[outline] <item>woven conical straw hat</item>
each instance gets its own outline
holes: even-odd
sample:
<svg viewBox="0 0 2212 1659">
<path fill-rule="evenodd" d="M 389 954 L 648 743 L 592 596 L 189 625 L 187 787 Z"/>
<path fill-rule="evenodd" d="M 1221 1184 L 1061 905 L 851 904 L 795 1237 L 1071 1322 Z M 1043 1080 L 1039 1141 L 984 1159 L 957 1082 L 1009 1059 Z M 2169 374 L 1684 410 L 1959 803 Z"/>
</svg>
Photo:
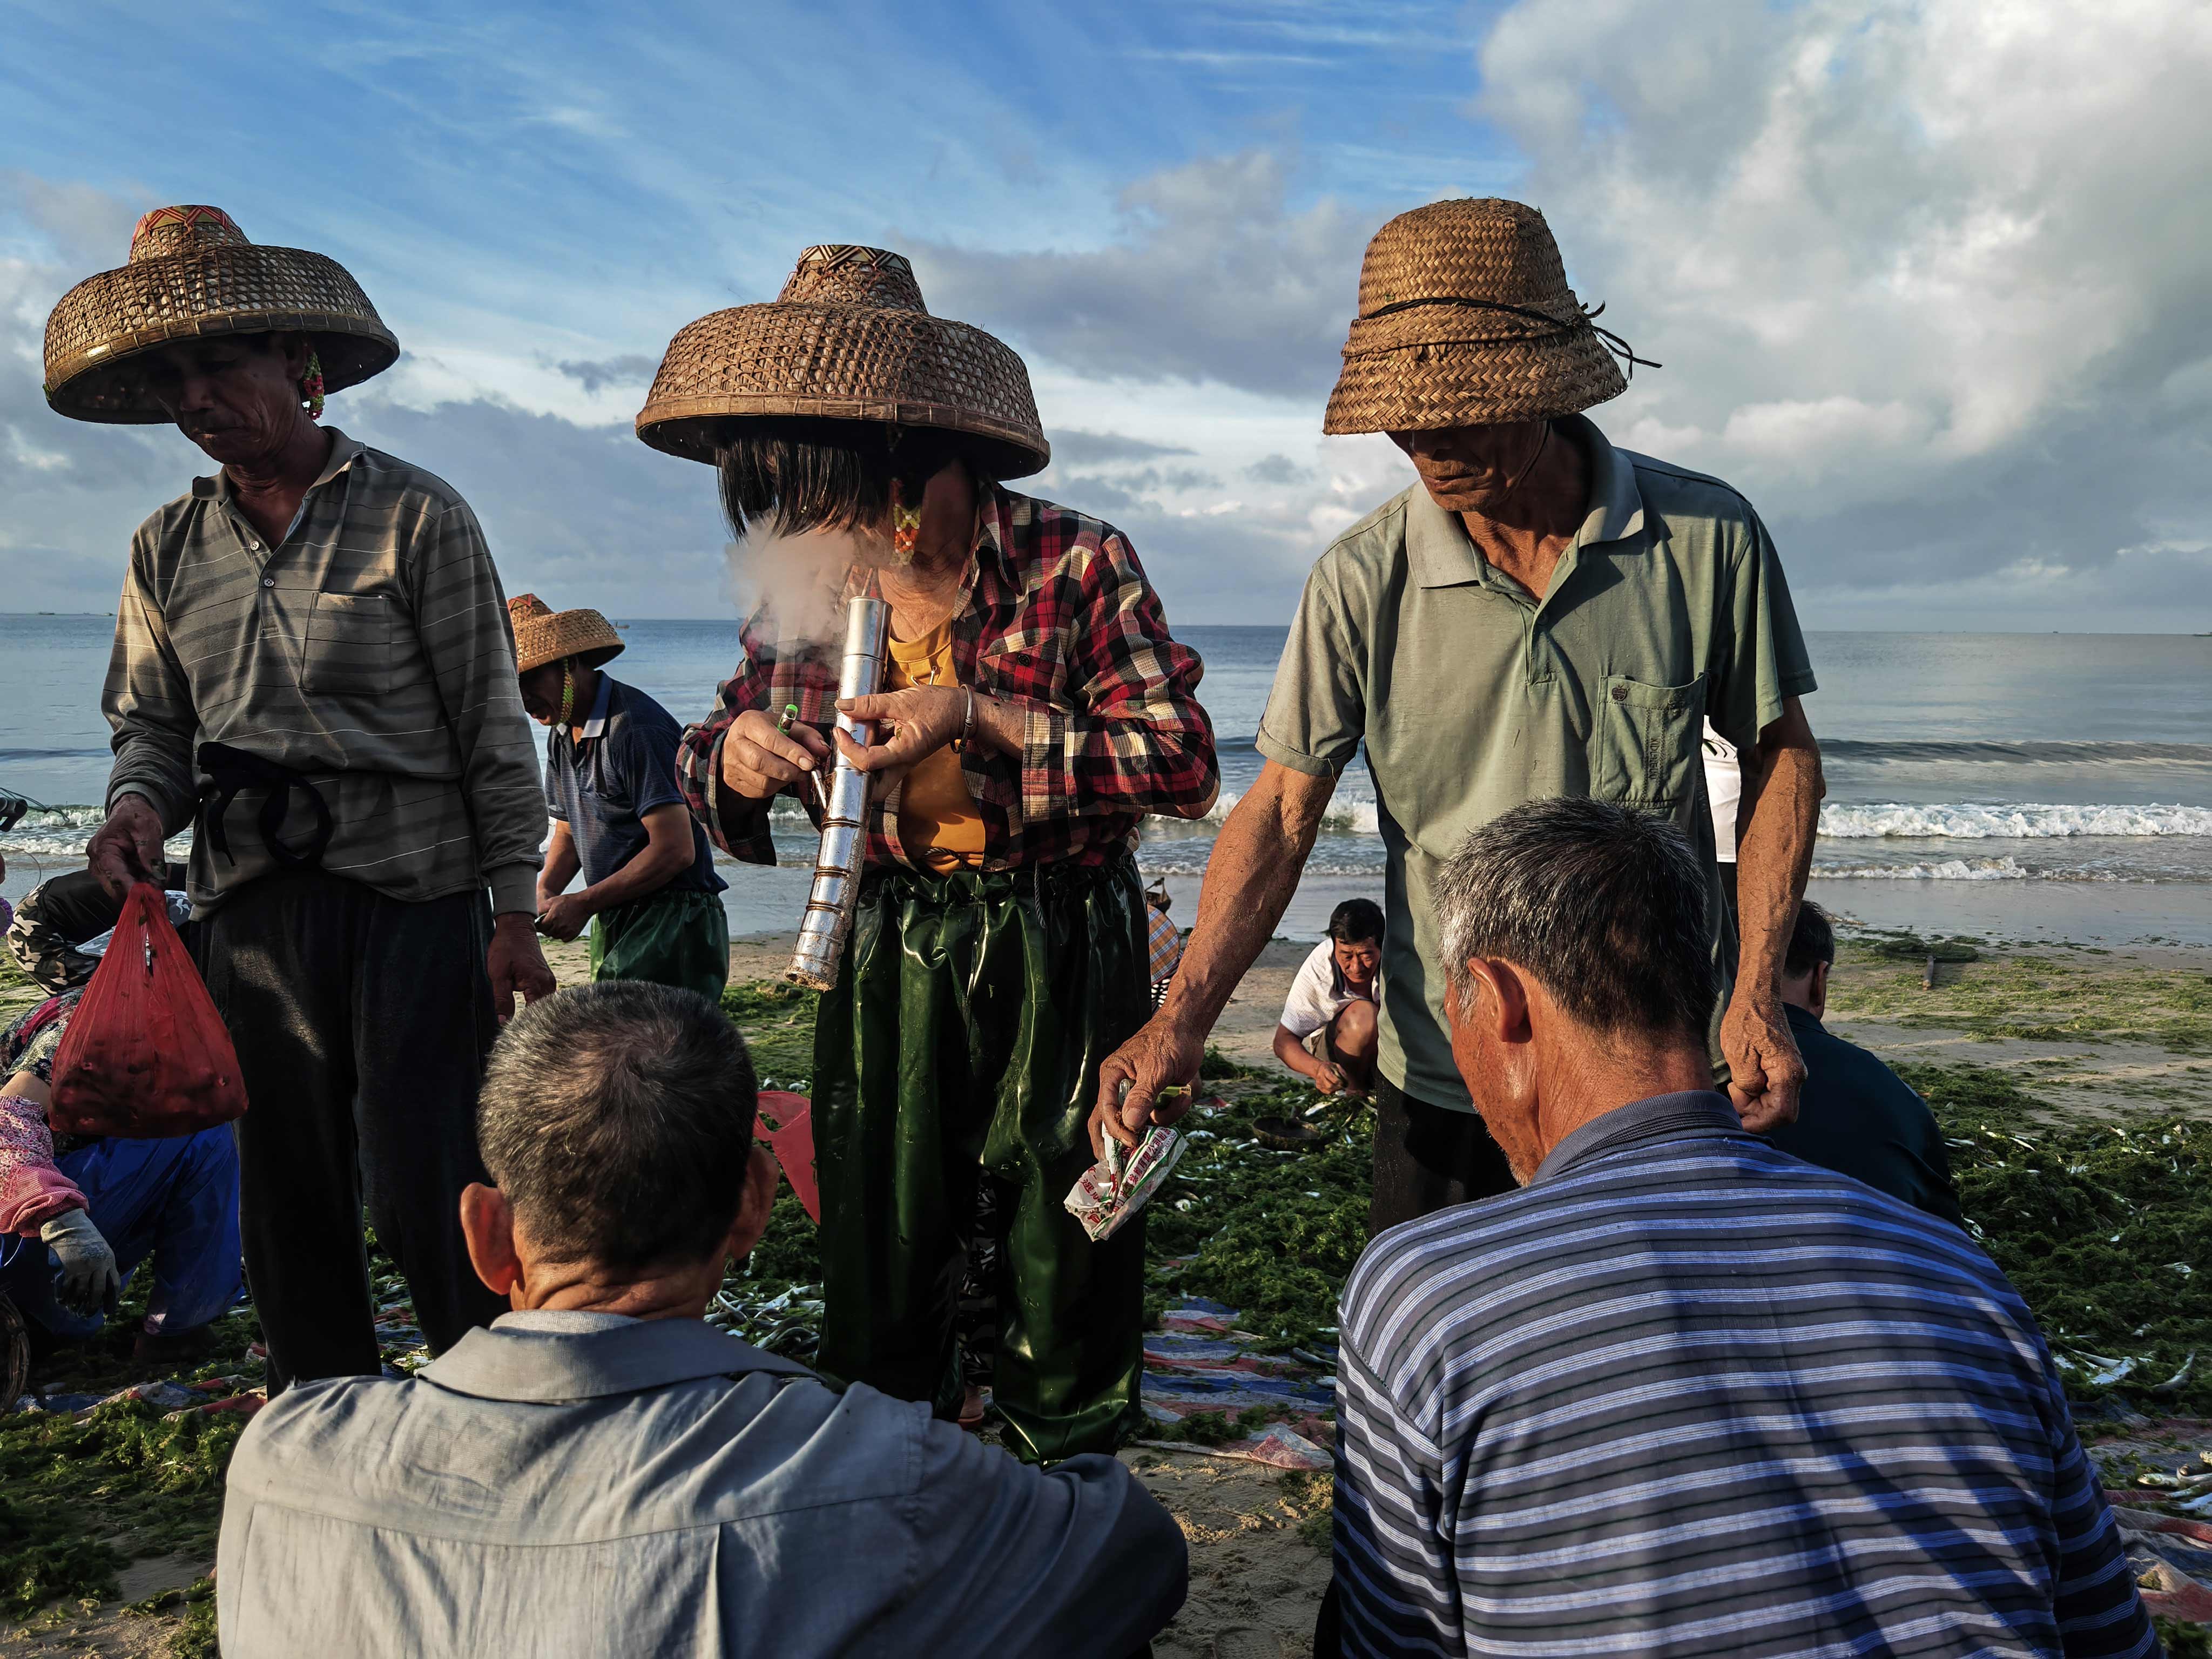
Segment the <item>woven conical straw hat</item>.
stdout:
<svg viewBox="0 0 2212 1659">
<path fill-rule="evenodd" d="M 554 612 L 533 594 L 525 593 L 508 600 L 508 609 L 515 640 L 518 673 L 527 673 L 544 665 L 571 656 L 581 658 L 587 666 L 598 667 L 622 653 L 625 646 L 617 631 L 601 613 L 589 608 Z"/>
<path fill-rule="evenodd" d="M 977 327 L 928 314 L 911 266 L 902 255 L 879 249 L 837 244 L 806 249 L 776 301 L 719 311 L 689 325 L 672 342 L 635 427 L 644 441 L 669 453 L 713 464 L 719 435 L 733 418 L 813 417 L 938 428 L 963 434 L 978 470 L 994 478 L 1018 477 L 1041 470 L 1050 459 L 1025 368 L 1013 350 Z"/>
<path fill-rule="evenodd" d="M 1379 230 L 1366 249 L 1359 287 L 1358 319 L 1351 325 L 1340 376 L 1328 403 L 1322 429 L 1331 434 L 1431 428 L 1556 417 L 1583 410 L 1621 393 L 1626 383 L 1606 331 L 1598 330 L 1566 283 L 1558 247 L 1540 211 L 1510 200 L 1485 198 L 1443 201 L 1398 216 Z"/>
<path fill-rule="evenodd" d="M 45 339 L 45 390 L 51 407 L 74 418 L 106 423 L 155 423 L 170 419 L 146 388 L 143 354 L 173 341 L 204 337 L 296 331 L 313 334 L 326 392 L 352 386 L 389 368 L 399 354 L 396 340 L 351 276 L 334 260 L 310 251 L 252 244 L 226 213 L 204 204 L 156 208 L 138 221 L 125 265 L 88 278 L 65 294 L 49 316 Z"/>
</svg>

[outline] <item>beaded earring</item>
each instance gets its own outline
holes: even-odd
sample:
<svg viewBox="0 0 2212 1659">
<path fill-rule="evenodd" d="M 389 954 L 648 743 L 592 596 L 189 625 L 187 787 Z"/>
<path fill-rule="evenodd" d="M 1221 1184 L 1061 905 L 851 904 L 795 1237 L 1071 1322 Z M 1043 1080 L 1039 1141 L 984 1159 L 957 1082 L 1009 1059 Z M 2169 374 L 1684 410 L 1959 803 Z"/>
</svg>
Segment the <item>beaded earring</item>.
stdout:
<svg viewBox="0 0 2212 1659">
<path fill-rule="evenodd" d="M 571 723 L 574 703 L 575 683 L 573 659 L 564 659 L 562 696 L 557 724 L 560 728 L 568 728 Z"/>
<path fill-rule="evenodd" d="M 303 404 L 311 419 L 319 419 L 325 409 L 325 389 L 323 373 L 318 352 L 312 350 L 300 387 Z"/>
<path fill-rule="evenodd" d="M 895 486 L 892 509 L 893 531 L 892 550 L 902 562 L 910 562 L 915 556 L 921 520 L 920 509 L 907 507 L 898 499 Z"/>
</svg>

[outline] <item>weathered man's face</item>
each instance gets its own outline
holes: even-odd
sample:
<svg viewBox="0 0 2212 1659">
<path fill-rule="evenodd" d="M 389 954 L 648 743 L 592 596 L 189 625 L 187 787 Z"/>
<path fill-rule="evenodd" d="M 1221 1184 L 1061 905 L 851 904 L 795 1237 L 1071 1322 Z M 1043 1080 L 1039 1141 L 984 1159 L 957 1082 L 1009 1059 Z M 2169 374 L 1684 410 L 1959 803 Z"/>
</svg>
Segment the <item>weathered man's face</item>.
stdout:
<svg viewBox="0 0 2212 1659">
<path fill-rule="evenodd" d="M 541 725 L 550 726 L 557 720 L 561 706 L 565 665 L 560 659 L 518 676 L 522 701 L 528 716 Z"/>
<path fill-rule="evenodd" d="M 1533 464 L 1544 437 L 1547 422 L 1534 421 L 1390 433 L 1389 436 L 1413 462 L 1432 500 L 1445 512 L 1484 514 L 1502 503 Z"/>
<path fill-rule="evenodd" d="M 1363 987 L 1371 984 L 1378 969 L 1381 952 L 1378 941 L 1340 941 L 1334 942 L 1333 955 L 1336 967 L 1350 984 Z"/>
<path fill-rule="evenodd" d="M 305 336 L 264 334 L 229 336 L 170 343 L 154 354 L 149 367 L 149 390 L 187 437 L 219 464 L 247 463 L 282 449 L 302 419 L 301 383 L 312 347 Z"/>
</svg>

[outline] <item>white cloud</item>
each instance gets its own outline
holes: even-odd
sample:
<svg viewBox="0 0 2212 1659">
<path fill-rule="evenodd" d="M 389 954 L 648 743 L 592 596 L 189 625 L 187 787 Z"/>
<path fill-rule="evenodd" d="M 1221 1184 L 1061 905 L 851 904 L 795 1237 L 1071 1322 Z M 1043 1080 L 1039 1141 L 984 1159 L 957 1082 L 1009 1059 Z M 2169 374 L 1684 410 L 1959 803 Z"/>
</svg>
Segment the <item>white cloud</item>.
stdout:
<svg viewBox="0 0 2212 1659">
<path fill-rule="evenodd" d="M 1326 199 L 1298 211 L 1290 206 L 1286 162 L 1273 152 L 1259 149 L 1232 156 L 1206 158 L 1157 172 L 1127 186 L 1117 198 L 1117 240 L 1103 247 L 1079 252 L 987 252 L 924 241 L 910 248 L 932 309 L 1000 331 L 1081 375 L 1151 382 L 1213 382 L 1263 394 L 1319 400 L 1330 385 L 1355 298 L 1360 253 L 1373 227 L 1370 216 Z"/>
<path fill-rule="evenodd" d="M 2171 553 L 2161 573 L 2113 570 L 2118 549 L 2152 542 L 2193 514 L 2204 462 L 2201 415 L 2212 398 L 2212 240 L 2203 233 L 2203 158 L 2212 152 L 2212 9 L 2169 0 L 1826 0 L 1782 7 L 1759 1 L 1524 0 L 1502 17 L 1481 51 L 1479 111 L 1517 142 L 1529 167 L 1523 193 L 1547 213 L 1579 289 L 1644 354 L 1665 362 L 1596 417 L 1625 441 L 1737 482 L 1783 532 L 1799 587 L 1844 604 L 1910 586 L 1957 626 L 1993 600 L 2051 602 L 2072 572 L 2063 624 L 2142 613 L 2155 580 L 2192 603 L 2164 625 L 2203 626 L 2212 571 L 2196 553 Z"/>
</svg>

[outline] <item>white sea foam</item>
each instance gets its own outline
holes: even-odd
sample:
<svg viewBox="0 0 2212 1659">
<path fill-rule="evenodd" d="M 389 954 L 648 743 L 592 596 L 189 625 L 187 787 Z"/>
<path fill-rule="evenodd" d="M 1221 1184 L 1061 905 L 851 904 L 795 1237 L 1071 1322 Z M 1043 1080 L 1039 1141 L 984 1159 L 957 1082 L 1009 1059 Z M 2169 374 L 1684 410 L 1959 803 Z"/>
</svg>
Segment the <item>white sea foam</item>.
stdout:
<svg viewBox="0 0 2212 1659">
<path fill-rule="evenodd" d="M 1903 804 L 1829 805 L 1822 808 L 1820 835 L 1831 840 L 1891 837 L 1986 839 L 2034 839 L 2090 836 L 2129 837 L 2212 836 L 2212 808 L 2175 805 L 1970 804 Z M 1364 835 L 1379 834 L 1376 805 L 1370 801 L 1339 799 L 1332 803 L 1322 824 L 1324 833 Z M 1218 828 L 1237 802 L 1238 795 L 1225 791 L 1202 823 Z"/>
<path fill-rule="evenodd" d="M 2126 837 L 2212 836 L 2212 808 L 2173 805 L 1987 805 L 1831 804 L 1820 811 L 1820 834 L 1829 840 L 1889 837 L 1983 839 L 2035 839 L 2089 836 Z"/>
<path fill-rule="evenodd" d="M 1933 804 L 1827 804 L 1821 810 L 1820 834 L 1828 842 L 1886 838 L 1987 840 L 2189 837 L 2212 836 L 2212 808 L 2180 805 Z M 32 811 L 0 839 L 0 855 L 46 859 L 78 857 L 104 815 L 98 806 L 75 804 Z M 1327 811 L 1322 830 L 1326 836 L 1365 837 L 1379 835 L 1376 805 L 1370 800 L 1338 798 Z M 1204 819 L 1194 822 L 1155 817 L 1147 826 L 1148 841 L 1207 836 L 1220 827 L 1240 797 L 1224 791 Z M 1967 860 L 1968 874 L 1948 874 L 1952 862 L 1878 866 L 1902 876 L 1956 879 L 2008 879 L 2023 877 L 1978 872 L 2010 863 L 2006 860 Z M 780 797 L 772 811 L 772 822 L 781 833 L 803 833 L 811 827 L 797 802 Z M 181 859 L 189 852 L 189 833 L 169 842 L 170 856 Z"/>
<path fill-rule="evenodd" d="M 1828 867 L 1816 866 L 1813 872 L 1816 878 L 1965 880 L 1969 881 L 2005 881 L 2030 879 L 2033 873 L 2010 857 L 1993 859 L 1955 860 L 1897 865 L 1870 865 Z"/>
<path fill-rule="evenodd" d="M 2156 878 L 2079 870 L 2042 870 L 2026 867 L 2011 857 L 1919 861 L 1909 863 L 1826 866 L 1816 863 L 1811 872 L 1815 879 L 1936 880 L 1978 881 L 2058 881 L 2080 883 L 2152 884 Z"/>
<path fill-rule="evenodd" d="M 1377 809 L 1374 802 L 1340 798 L 1333 800 L 1323 817 L 1322 830 L 1327 834 L 1379 836 Z M 1218 829 L 1241 799 L 1239 793 L 1224 790 L 1208 812 L 1197 823 Z"/>
<path fill-rule="evenodd" d="M 33 810 L 0 838 L 0 856 L 44 862 L 59 860 L 76 864 L 82 861 L 87 842 L 106 816 L 100 807 L 83 805 L 68 805 L 52 809 Z M 189 856 L 190 832 L 171 840 L 165 849 L 168 857 L 179 861 Z"/>
</svg>

